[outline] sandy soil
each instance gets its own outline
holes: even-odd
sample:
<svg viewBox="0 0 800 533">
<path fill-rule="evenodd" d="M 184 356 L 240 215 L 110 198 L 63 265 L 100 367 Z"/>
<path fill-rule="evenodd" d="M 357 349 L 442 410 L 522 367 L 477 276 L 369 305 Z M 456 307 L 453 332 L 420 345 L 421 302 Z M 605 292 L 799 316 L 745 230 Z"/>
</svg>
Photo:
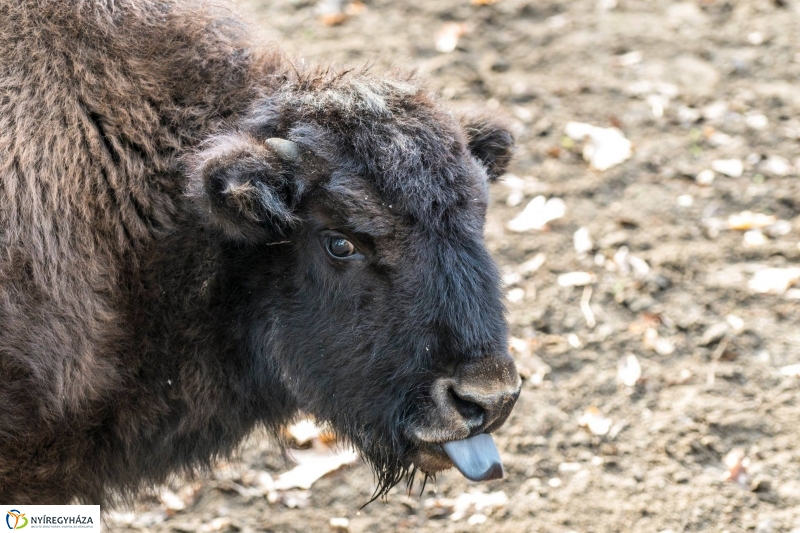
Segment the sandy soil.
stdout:
<svg viewBox="0 0 800 533">
<path fill-rule="evenodd" d="M 285 494 L 273 503 L 252 486 L 260 471 L 276 476 L 288 466 L 260 437 L 250 440 L 238 462 L 192 482 L 176 480 L 171 488 L 187 502 L 184 510 L 166 512 L 163 495 L 110 515 L 108 531 L 329 531 L 331 517 L 348 517 L 350 531 L 638 532 L 689 531 L 800 531 L 800 382 L 785 367 L 800 362 L 800 310 L 797 290 L 760 295 L 748 285 L 765 268 L 800 267 L 800 159 L 800 1 L 697 0 L 683 3 L 654 0 L 604 0 L 501 0 L 491 5 L 472 5 L 469 0 L 368 1 L 340 26 L 321 24 L 315 2 L 242 0 L 249 19 L 289 51 L 311 62 L 416 66 L 446 99 L 501 109 L 515 120 L 520 147 L 509 180 L 495 186 L 486 237 L 509 282 L 509 316 L 520 366 L 527 378 L 516 410 L 497 437 L 507 472 L 506 480 L 481 485 L 467 482 L 456 472 L 446 472 L 419 497 L 408 498 L 402 489 L 358 512 L 375 488 L 371 474 L 363 464 L 345 468 L 317 482 L 310 491 Z M 563 131 L 570 120 L 620 128 L 636 148 L 630 160 L 603 172 L 591 169 Z M 567 213 L 542 231 L 513 233 L 504 226 L 539 194 L 565 200 Z M 453 514 L 451 499 L 475 492 L 504 493 L 508 500 L 497 508 Z M 728 217 L 748 209 L 784 221 L 757 234 L 728 229 Z M 741 177 L 716 174 L 712 183 L 699 184 L 695 176 L 721 158 L 743 161 Z M 465 33 L 452 53 L 437 52 L 434 37 L 447 22 L 464 23 Z M 634 354 L 642 375 L 633 387 L 620 383 L 619 364 Z M 591 288 L 560 286 L 558 276 L 575 270 L 593 273 Z M 572 235 L 584 226 L 594 242 L 589 253 L 576 253 Z M 738 455 L 745 470 L 732 482 L 727 462 Z M 586 412 L 594 413 L 592 430 L 580 425 Z"/>
</svg>

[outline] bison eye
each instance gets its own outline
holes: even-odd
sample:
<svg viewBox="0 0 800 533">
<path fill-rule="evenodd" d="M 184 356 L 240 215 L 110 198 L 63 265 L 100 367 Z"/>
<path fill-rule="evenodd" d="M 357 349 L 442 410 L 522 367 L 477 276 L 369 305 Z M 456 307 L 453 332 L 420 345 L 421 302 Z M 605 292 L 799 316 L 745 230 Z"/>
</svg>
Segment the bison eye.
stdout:
<svg viewBox="0 0 800 533">
<path fill-rule="evenodd" d="M 346 238 L 337 234 L 326 236 L 324 242 L 327 253 L 333 258 L 341 260 L 346 259 L 354 259 L 364 257 L 357 250 L 354 244 Z"/>
</svg>

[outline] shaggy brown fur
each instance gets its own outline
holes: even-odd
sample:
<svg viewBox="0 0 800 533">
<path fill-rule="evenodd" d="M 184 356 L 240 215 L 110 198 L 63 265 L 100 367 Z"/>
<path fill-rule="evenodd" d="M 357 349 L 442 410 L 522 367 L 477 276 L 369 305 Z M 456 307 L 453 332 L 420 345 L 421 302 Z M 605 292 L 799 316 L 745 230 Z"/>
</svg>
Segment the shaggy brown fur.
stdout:
<svg viewBox="0 0 800 533">
<path fill-rule="evenodd" d="M 269 294 L 269 278 L 248 282 L 242 265 L 278 264 L 253 242 L 276 242 L 296 230 L 299 206 L 311 206 L 301 195 L 315 183 L 295 184 L 258 139 L 281 135 L 313 150 L 328 163 L 315 163 L 306 176 L 322 175 L 341 152 L 354 159 L 350 169 L 360 175 L 424 174 L 427 178 L 399 185 L 387 178 L 357 185 L 327 184 L 331 196 L 374 191 L 376 217 L 356 208 L 347 218 L 352 226 L 362 217 L 379 239 L 381 225 L 393 220 L 382 205 L 396 201 L 397 223 L 426 218 L 454 221 L 454 210 L 480 198 L 476 216 L 482 217 L 486 191 L 471 176 L 482 172 L 465 158 L 467 148 L 496 176 L 506 166 L 511 142 L 506 130 L 476 122 L 473 135 L 458 130 L 452 117 L 437 109 L 415 80 L 379 81 L 366 74 L 341 75 L 298 72 L 278 51 L 254 52 L 241 25 L 224 12 L 199 3 L 171 0 L 0 0 L 0 381 L 0 502 L 29 503 L 102 502 L 110 486 L 127 492 L 162 479 L 174 469 L 196 465 L 228 451 L 259 422 L 275 429 L 295 414 L 300 393 L 285 384 L 287 368 L 260 359 L 241 347 L 259 337 L 243 322 L 259 315 L 270 328 L 259 336 L 282 350 L 285 342 L 276 342 L 278 319 L 246 304 L 256 282 Z M 471 311 L 494 329 L 470 342 L 485 352 L 504 352 L 505 328 L 492 265 L 479 287 L 488 287 L 487 305 Z M 401 144 L 417 155 L 414 163 L 403 162 L 401 151 L 367 154 L 355 128 L 365 117 L 375 122 L 373 135 L 409 135 Z M 392 463 L 400 437 L 389 435 L 378 451 L 357 443 L 377 468 L 409 468 Z M 238 175 L 262 175 L 272 168 L 277 181 L 233 180 L 217 191 L 206 181 L 234 165 Z M 450 155 L 427 162 L 421 138 L 448 149 Z M 393 130 L 391 117 L 407 106 L 418 117 Z M 481 222 L 471 222 L 453 238 L 471 242 Z M 356 441 L 365 430 L 361 423 L 340 430 Z M 412 417 L 413 411 L 397 408 L 396 420 Z M 225 197 L 215 204 L 212 192 Z"/>
<path fill-rule="evenodd" d="M 7 501 L 22 488 L 40 502 L 66 492 L 59 484 L 78 474 L 92 454 L 92 442 L 74 436 L 85 432 L 83 414 L 115 400 L 115 391 L 132 376 L 120 353 L 131 334 L 128 296 L 119 284 L 140 267 L 147 244 L 174 227 L 182 186 L 177 154 L 242 111 L 261 92 L 277 82 L 283 63 L 279 56 L 251 57 L 237 24 L 192 3 L 124 1 L 3 0 L 0 4 L 0 172 L 0 372 L 5 380 L 0 395 L 0 500 Z"/>
</svg>

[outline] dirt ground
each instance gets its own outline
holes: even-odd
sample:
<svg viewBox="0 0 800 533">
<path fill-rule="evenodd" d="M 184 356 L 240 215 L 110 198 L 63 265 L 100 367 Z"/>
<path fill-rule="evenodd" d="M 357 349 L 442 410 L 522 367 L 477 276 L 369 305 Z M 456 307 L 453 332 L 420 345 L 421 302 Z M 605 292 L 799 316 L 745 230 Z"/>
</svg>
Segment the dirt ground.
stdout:
<svg viewBox="0 0 800 533">
<path fill-rule="evenodd" d="M 162 495 L 109 515 L 108 531 L 331 531 L 330 518 L 348 518 L 351 532 L 429 531 L 562 532 L 800 531 L 800 379 L 789 365 L 800 363 L 800 291 L 783 286 L 761 295 L 752 280 L 776 281 L 783 271 L 794 281 L 800 274 L 786 269 L 800 264 L 800 0 L 697 0 L 681 3 L 659 0 L 505 0 L 474 6 L 469 0 L 369 1 L 349 6 L 352 16 L 336 27 L 322 24 L 315 1 L 241 0 L 248 19 L 292 53 L 310 62 L 416 66 L 445 99 L 502 109 L 516 123 L 519 149 L 509 178 L 495 186 L 486 232 L 489 246 L 506 273 L 514 351 L 526 379 L 516 410 L 495 437 L 504 459 L 507 479 L 485 484 L 471 484 L 454 471 L 445 472 L 417 498 L 396 487 L 388 499 L 359 510 L 375 488 L 369 468 L 360 464 L 339 470 L 304 490 L 269 499 L 251 486 L 261 472 L 276 476 L 290 467 L 262 438 L 253 438 L 244 448 L 241 460 L 193 482 L 174 481 L 172 491 L 185 497 L 182 511 Z M 564 136 L 570 120 L 619 129 L 635 144 L 632 158 L 606 171 L 593 170 L 581 156 L 581 144 Z M 540 231 L 512 232 L 505 227 L 537 195 L 564 199 L 567 213 Z M 784 221 L 751 233 L 729 227 L 729 216 L 748 210 Z M 449 21 L 463 33 L 453 52 L 436 51 L 436 34 Z M 452 500 L 477 491 L 497 505 L 455 513 Z M 578 271 L 592 274 L 589 287 L 559 285 L 559 275 Z M 593 244 L 588 252 L 576 252 L 573 234 L 585 226 Z M 734 177 L 702 171 L 732 158 Z"/>
</svg>

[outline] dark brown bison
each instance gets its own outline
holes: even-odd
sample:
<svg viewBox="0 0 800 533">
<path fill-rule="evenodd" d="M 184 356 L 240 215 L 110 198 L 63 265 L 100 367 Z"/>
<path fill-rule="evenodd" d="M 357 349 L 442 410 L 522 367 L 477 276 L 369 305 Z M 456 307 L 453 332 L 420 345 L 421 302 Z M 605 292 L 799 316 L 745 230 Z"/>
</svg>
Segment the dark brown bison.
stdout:
<svg viewBox="0 0 800 533">
<path fill-rule="evenodd" d="M 230 452 L 250 430 L 262 425 L 276 434 L 302 410 L 325 422 L 357 448 L 379 476 L 378 495 L 416 469 L 427 475 L 454 465 L 473 479 L 490 479 L 502 474 L 489 433 L 505 421 L 518 395 L 519 379 L 507 350 L 506 327 L 497 271 L 482 241 L 488 182 L 504 171 L 513 141 L 506 127 L 482 115 L 450 113 L 411 75 L 317 70 L 292 64 L 278 50 L 256 50 L 235 18 L 195 2 L 171 0 L 0 0 L 0 501 L 17 503 L 102 502 L 108 493 L 127 494 Z"/>
</svg>

